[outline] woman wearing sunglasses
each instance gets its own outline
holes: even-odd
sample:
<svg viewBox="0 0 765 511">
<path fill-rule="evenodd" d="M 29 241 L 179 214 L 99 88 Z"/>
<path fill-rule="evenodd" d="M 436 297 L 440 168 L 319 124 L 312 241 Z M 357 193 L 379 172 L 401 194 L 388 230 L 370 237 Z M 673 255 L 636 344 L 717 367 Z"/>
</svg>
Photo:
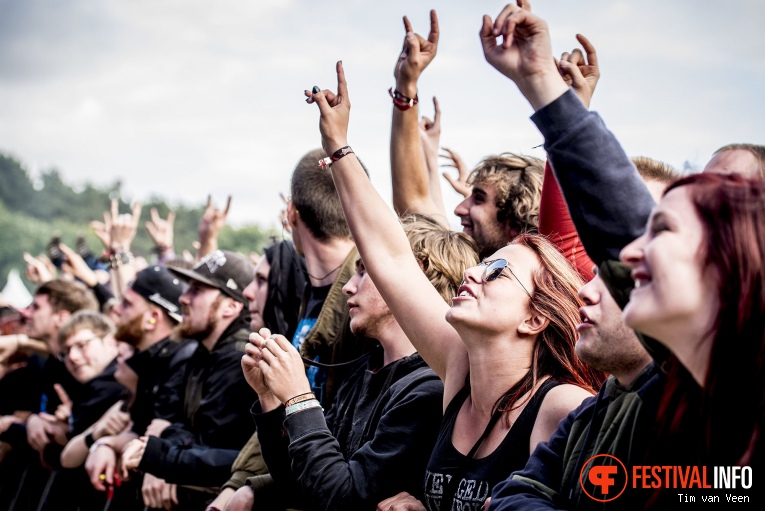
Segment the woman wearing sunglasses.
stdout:
<svg viewBox="0 0 765 511">
<path fill-rule="evenodd" d="M 323 147 L 331 157 L 327 158 L 348 222 L 367 269 L 383 298 L 425 361 L 444 381 L 444 422 L 424 480 L 427 509 L 451 509 L 453 503 L 472 508 L 486 500 L 493 485 L 507 477 L 511 471 L 522 468 L 537 443 L 548 439 L 560 420 L 598 387 L 603 378 L 581 363 L 573 352 L 579 320 L 577 291 L 583 282 L 554 246 L 538 235 L 521 235 L 482 264 L 465 270 L 463 283 L 449 308 L 430 284 L 415 259 L 401 225 L 370 182 L 346 141 L 350 105 L 341 62 L 337 64 L 338 92 L 306 90 L 307 102 L 318 103 Z M 380 504 L 385 509 L 413 497 L 399 494 Z M 417 116 L 416 108 L 403 113 Z"/>
</svg>

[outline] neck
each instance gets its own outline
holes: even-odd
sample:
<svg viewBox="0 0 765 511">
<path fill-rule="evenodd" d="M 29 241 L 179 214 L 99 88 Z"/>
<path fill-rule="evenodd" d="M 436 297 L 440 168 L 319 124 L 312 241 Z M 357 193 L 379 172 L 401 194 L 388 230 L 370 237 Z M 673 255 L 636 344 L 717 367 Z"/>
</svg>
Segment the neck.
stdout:
<svg viewBox="0 0 765 511">
<path fill-rule="evenodd" d="M 532 356 L 533 340 L 509 339 L 505 336 L 504 338 L 497 337 L 494 341 L 485 337 L 477 342 L 471 344 L 468 350 L 470 373 L 471 399 L 472 405 L 481 415 L 490 416 L 498 399 L 525 376 L 529 372 Z"/>
<path fill-rule="evenodd" d="M 219 319 L 217 322 L 215 327 L 211 333 L 204 339 L 200 341 L 202 345 L 206 347 L 208 351 L 212 351 L 223 333 L 237 318 L 233 318 L 231 319 Z"/>
<path fill-rule="evenodd" d="M 162 325 L 149 332 L 145 332 L 139 343 L 134 347 L 140 351 L 144 351 L 169 336 L 171 332 L 171 328 L 166 325 Z"/>
<path fill-rule="evenodd" d="M 679 360 L 685 367 L 700 386 L 704 389 L 714 337 L 711 333 L 698 340 L 687 340 L 689 341 L 678 340 L 677 349 L 675 353 Z"/>
<path fill-rule="evenodd" d="M 380 343 L 384 351 L 384 358 L 383 365 L 385 366 L 398 360 L 414 354 L 416 350 L 396 320 L 391 317 L 392 321 L 382 323 L 376 338 Z"/>
<path fill-rule="evenodd" d="M 325 286 L 333 283 L 341 266 L 354 246 L 352 239 L 334 238 L 325 243 L 318 242 L 303 226 L 299 224 L 301 241 L 308 274 L 312 286 L 317 287 Z"/>
</svg>

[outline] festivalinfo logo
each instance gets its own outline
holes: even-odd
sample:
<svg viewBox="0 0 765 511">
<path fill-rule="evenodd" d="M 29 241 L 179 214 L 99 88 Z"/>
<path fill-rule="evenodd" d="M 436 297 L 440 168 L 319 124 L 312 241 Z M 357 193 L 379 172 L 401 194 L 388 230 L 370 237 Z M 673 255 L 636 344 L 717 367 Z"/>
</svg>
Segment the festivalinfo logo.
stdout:
<svg viewBox="0 0 765 511">
<path fill-rule="evenodd" d="M 584 493 L 593 500 L 604 503 L 614 501 L 620 497 L 627 488 L 648 490 L 663 489 L 691 490 L 744 489 L 751 489 L 753 484 L 753 472 L 750 466 L 673 466 L 667 465 L 657 466 L 635 465 L 629 470 L 617 457 L 606 454 L 600 454 L 592 457 L 584 464 L 580 472 L 579 483 Z M 750 502 L 748 495 L 725 495 L 729 502 Z M 685 494 L 679 490 L 678 497 L 680 502 L 695 502 L 696 496 Z M 719 501 L 719 495 L 709 495 L 710 502 Z M 704 495 L 700 499 L 708 501 Z"/>
</svg>

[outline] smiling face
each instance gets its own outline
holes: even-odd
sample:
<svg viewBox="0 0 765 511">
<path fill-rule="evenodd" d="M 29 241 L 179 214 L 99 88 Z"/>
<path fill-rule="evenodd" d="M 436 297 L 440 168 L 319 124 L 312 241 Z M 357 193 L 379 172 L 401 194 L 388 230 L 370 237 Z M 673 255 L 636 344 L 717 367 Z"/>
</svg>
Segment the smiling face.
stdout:
<svg viewBox="0 0 765 511">
<path fill-rule="evenodd" d="M 498 333 L 516 330 L 530 315 L 528 306 L 530 298 L 526 290 L 533 295 L 534 291 L 532 273 L 539 268 L 539 259 L 530 248 L 516 244 L 510 244 L 491 255 L 488 260 L 504 259 L 508 262 L 507 266 L 494 281 L 484 282 L 483 277 L 486 266 L 481 265 L 468 268 L 464 273 L 464 281 L 457 296 L 452 299 L 452 307 L 447 314 L 447 320 L 454 325 L 466 325 L 473 329 Z"/>
<path fill-rule="evenodd" d="M 250 315 L 250 328 L 253 332 L 257 332 L 265 326 L 263 315 L 268 294 L 268 279 L 271 267 L 265 255 L 259 259 L 258 265 L 256 265 L 253 279 L 247 287 L 243 291 L 244 298 L 247 298 Z"/>
<path fill-rule="evenodd" d="M 348 297 L 348 302 L 351 330 L 355 335 L 378 339 L 380 330 L 388 328 L 390 324 L 395 321 L 391 312 L 379 293 L 375 285 L 367 273 L 360 258 L 356 264 L 356 272 L 343 287 L 343 291 Z"/>
<path fill-rule="evenodd" d="M 626 325 L 661 341 L 674 353 L 690 347 L 678 345 L 678 339 L 687 339 L 689 335 L 700 340 L 708 333 L 719 308 L 719 301 L 712 270 L 703 266 L 705 235 L 699 216 L 691 201 L 687 187 L 683 186 L 668 192 L 653 211 L 645 234 L 631 243 L 621 251 L 621 260 L 633 268 L 632 275 L 635 285 L 623 314 Z"/>
<path fill-rule="evenodd" d="M 27 327 L 27 332 L 30 337 L 41 340 L 48 341 L 55 338 L 55 331 L 59 323 L 56 319 L 55 314 L 50 303 L 48 295 L 42 294 L 34 295 L 33 301 L 23 312 Z"/>
<path fill-rule="evenodd" d="M 107 335 L 102 338 L 97 335 L 89 328 L 83 328 L 70 335 L 64 342 L 62 348 L 66 368 L 78 382 L 85 383 L 102 373 L 110 363 L 118 354 L 117 343 L 111 335 Z"/>
<path fill-rule="evenodd" d="M 495 252 L 509 241 L 505 226 L 498 221 L 498 208 L 496 204 L 496 186 L 490 183 L 483 182 L 474 184 L 470 195 L 461 202 L 455 209 L 454 214 L 460 217 L 464 232 L 471 237 L 476 243 L 482 256 Z"/>
<path fill-rule="evenodd" d="M 651 358 L 640 343 L 633 330 L 624 324 L 620 308 L 609 292 L 600 276 L 597 275 L 580 289 L 579 296 L 585 305 L 579 309 L 582 322 L 577 326 L 579 337 L 574 348 L 580 359 L 592 367 L 615 376 L 622 384 L 628 384 L 631 372 L 641 369 L 650 362 Z"/>
</svg>

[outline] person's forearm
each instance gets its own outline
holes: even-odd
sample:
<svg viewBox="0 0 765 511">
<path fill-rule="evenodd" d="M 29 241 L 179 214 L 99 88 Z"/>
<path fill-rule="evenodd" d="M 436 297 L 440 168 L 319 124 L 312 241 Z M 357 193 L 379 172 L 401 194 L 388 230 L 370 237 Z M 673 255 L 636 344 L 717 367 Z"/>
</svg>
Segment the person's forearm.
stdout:
<svg viewBox="0 0 765 511">
<path fill-rule="evenodd" d="M 67 468 L 75 468 L 81 466 L 85 461 L 89 453 L 90 446 L 87 445 L 85 440 L 88 435 L 92 435 L 93 430 L 90 428 L 82 433 L 72 438 L 66 445 L 61 453 L 61 457 L 60 462 L 62 467 Z"/>
<path fill-rule="evenodd" d="M 598 115 L 587 110 L 572 91 L 568 91 L 552 103 L 535 113 L 532 119 L 545 137 L 545 146 L 551 164 L 564 195 L 570 214 L 587 253 L 597 265 L 606 260 L 618 260 L 621 249 L 644 232 L 646 223 L 654 202 L 645 184 L 613 134 L 607 129 Z"/>
<path fill-rule="evenodd" d="M 399 215 L 410 213 L 421 213 L 436 216 L 436 208 L 430 193 L 429 177 L 419 133 L 418 116 L 418 106 L 414 104 L 411 108 L 402 111 L 394 105 L 392 109 L 391 141 L 390 146 L 391 172 L 394 208 Z M 402 94 L 413 99 L 417 94 L 417 84 L 400 80 L 397 84 L 397 90 Z"/>
</svg>

